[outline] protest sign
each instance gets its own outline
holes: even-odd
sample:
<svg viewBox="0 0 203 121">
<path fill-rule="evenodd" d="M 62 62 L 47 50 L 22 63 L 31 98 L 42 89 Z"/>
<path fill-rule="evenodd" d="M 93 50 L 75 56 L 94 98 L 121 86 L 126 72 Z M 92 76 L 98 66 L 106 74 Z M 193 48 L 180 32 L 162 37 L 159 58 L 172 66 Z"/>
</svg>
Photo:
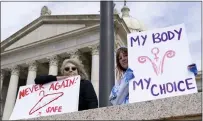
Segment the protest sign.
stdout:
<svg viewBox="0 0 203 121">
<path fill-rule="evenodd" d="M 188 65 L 192 64 L 191 56 L 189 49 L 189 45 L 184 24 L 179 24 L 181 25 L 177 25 L 169 27 L 157 29 L 141 32 L 132 33 L 127 35 L 128 41 L 127 39 L 128 47 L 128 56 L 129 68 L 133 70 L 133 75 L 134 73 L 135 78 L 130 81 L 129 86 L 129 103 L 146 101 L 164 98 L 168 97 L 184 95 L 198 92 L 197 91 L 197 88 L 194 74 L 187 69 Z"/>
<path fill-rule="evenodd" d="M 80 80 L 80 76 L 74 76 L 76 77 L 72 77 L 64 79 L 59 81 L 55 81 L 47 84 L 41 85 L 33 85 L 21 86 L 19 89 L 18 95 L 17 97 L 15 106 L 12 113 L 10 117 L 10 120 L 24 119 L 34 118 L 36 117 L 45 116 L 59 114 L 71 112 L 78 111 L 79 96 Z"/>
</svg>

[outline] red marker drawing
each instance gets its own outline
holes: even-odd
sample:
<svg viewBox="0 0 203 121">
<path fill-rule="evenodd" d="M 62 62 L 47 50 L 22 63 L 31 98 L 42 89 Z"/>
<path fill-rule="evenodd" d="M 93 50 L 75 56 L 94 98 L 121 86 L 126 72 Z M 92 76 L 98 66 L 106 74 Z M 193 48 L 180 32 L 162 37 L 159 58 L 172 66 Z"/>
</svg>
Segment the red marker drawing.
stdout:
<svg viewBox="0 0 203 121">
<path fill-rule="evenodd" d="M 170 50 L 169 50 L 166 52 L 165 53 L 160 63 L 161 64 L 156 65 L 154 61 L 153 61 L 147 56 L 139 56 L 138 58 L 138 62 L 143 63 L 144 63 L 148 60 L 152 65 L 153 69 L 156 74 L 157 75 L 162 74 L 164 69 L 164 63 L 166 58 L 170 58 L 174 57 L 176 53 L 174 52 L 176 51 Z M 159 53 L 159 48 L 155 47 L 151 50 L 151 53 L 155 56 L 154 59 L 157 63 L 159 59 L 159 57 L 157 56 Z"/>
<path fill-rule="evenodd" d="M 40 91 L 39 95 L 40 97 L 41 92 L 43 92 L 43 97 L 38 101 L 34 107 L 30 110 L 29 115 L 31 115 L 42 108 L 46 106 L 52 102 L 56 100 L 63 95 L 65 94 L 62 92 L 54 93 L 50 94 L 46 94 L 45 96 L 44 92 L 45 91 Z M 38 115 L 41 115 L 41 112 L 38 112 Z"/>
</svg>

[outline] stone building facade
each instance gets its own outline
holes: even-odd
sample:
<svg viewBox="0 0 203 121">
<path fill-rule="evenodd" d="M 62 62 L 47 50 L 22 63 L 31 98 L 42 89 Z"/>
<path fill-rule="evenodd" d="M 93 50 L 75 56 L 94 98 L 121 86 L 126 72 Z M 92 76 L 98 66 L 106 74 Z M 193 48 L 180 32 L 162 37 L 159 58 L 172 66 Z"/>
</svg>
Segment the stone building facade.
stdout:
<svg viewBox="0 0 203 121">
<path fill-rule="evenodd" d="M 87 73 L 96 91 L 98 98 L 99 88 L 99 60 L 100 22 L 100 15 L 51 15 L 51 11 L 44 5 L 41 12 L 41 16 L 24 27 L 2 42 L 1 43 L 1 111 L 1 115 L 2 119 L 8 119 L 14 107 L 15 101 L 19 87 L 25 85 L 34 84 L 34 80 L 37 75 L 60 75 L 60 67 L 64 59 L 69 58 L 78 58 L 84 65 Z M 115 50 L 121 46 L 127 46 L 127 34 L 131 32 L 137 31 L 137 32 L 146 30 L 146 28 L 136 19 L 129 16 L 130 9 L 125 5 L 122 9 L 122 14 L 121 18 L 116 12 L 114 15 L 114 26 Z"/>
</svg>

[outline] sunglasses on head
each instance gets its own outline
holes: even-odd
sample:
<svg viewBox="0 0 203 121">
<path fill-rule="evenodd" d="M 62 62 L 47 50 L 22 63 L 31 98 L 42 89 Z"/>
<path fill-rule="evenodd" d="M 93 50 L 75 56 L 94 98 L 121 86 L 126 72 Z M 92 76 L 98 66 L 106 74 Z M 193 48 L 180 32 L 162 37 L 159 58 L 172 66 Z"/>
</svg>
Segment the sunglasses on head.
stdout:
<svg viewBox="0 0 203 121">
<path fill-rule="evenodd" d="M 70 68 L 73 72 L 74 71 L 78 69 L 75 67 L 67 67 L 63 70 L 68 71 L 70 71 Z"/>
</svg>

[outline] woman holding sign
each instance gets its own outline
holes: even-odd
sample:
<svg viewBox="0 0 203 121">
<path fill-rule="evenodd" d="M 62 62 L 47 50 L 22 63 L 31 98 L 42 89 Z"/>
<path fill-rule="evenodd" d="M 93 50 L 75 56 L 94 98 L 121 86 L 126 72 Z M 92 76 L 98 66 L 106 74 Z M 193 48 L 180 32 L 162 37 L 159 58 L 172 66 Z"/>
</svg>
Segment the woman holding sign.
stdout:
<svg viewBox="0 0 203 121">
<path fill-rule="evenodd" d="M 97 97 L 95 91 L 91 82 L 87 80 L 87 76 L 84 70 L 82 65 L 78 60 L 72 59 L 67 59 L 63 61 L 61 68 L 61 74 L 64 76 L 52 76 L 54 75 L 40 76 L 36 77 L 35 82 L 37 84 L 45 84 L 50 82 L 55 81 L 61 80 L 69 77 L 74 76 L 80 75 L 81 77 L 80 87 L 79 102 L 78 110 L 85 110 L 89 109 L 98 108 L 98 102 Z"/>
<path fill-rule="evenodd" d="M 129 68 L 128 67 L 128 51 L 126 47 L 122 47 L 118 49 L 116 55 L 116 65 L 117 63 L 116 72 L 116 83 L 112 89 L 109 99 L 113 105 L 117 105 L 130 103 L 129 102 L 129 81 L 134 78 L 134 76 L 133 71 Z M 192 64 L 188 66 L 188 69 L 195 74 L 196 77 L 197 73 L 197 69 L 195 64 Z"/>
</svg>

